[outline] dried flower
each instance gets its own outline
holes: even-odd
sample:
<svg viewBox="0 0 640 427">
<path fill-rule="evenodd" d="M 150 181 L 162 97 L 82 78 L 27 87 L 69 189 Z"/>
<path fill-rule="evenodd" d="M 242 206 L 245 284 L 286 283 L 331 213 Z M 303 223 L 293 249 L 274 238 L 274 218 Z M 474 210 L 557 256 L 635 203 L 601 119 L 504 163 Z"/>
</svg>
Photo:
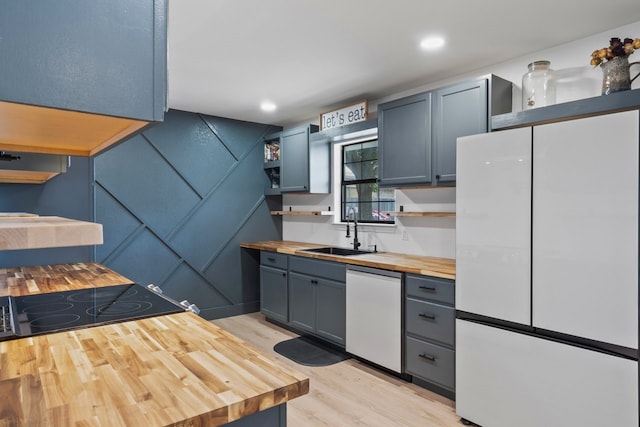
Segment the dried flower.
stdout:
<svg viewBox="0 0 640 427">
<path fill-rule="evenodd" d="M 633 53 L 636 49 L 640 49 L 640 38 L 633 39 L 629 38 L 622 40 L 617 37 L 610 38 L 610 46 L 596 50 L 591 55 L 590 65 L 596 66 L 608 61 L 616 57 L 627 57 Z"/>
</svg>

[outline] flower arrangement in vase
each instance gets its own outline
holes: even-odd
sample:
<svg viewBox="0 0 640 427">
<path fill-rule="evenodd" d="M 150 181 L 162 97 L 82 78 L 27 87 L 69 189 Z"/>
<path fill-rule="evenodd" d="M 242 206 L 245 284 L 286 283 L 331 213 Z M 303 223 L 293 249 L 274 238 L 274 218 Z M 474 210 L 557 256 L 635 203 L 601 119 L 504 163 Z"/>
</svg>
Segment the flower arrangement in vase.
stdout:
<svg viewBox="0 0 640 427">
<path fill-rule="evenodd" d="M 631 89 L 631 84 L 640 74 L 639 73 L 631 79 L 630 74 L 630 66 L 636 64 L 640 64 L 640 62 L 629 63 L 628 58 L 636 49 L 640 49 L 640 38 L 633 39 L 629 38 L 622 40 L 616 37 L 610 38 L 610 46 L 596 50 L 591 55 L 591 65 L 596 66 L 600 66 L 603 72 L 602 94 L 605 95 L 616 92 Z"/>
</svg>

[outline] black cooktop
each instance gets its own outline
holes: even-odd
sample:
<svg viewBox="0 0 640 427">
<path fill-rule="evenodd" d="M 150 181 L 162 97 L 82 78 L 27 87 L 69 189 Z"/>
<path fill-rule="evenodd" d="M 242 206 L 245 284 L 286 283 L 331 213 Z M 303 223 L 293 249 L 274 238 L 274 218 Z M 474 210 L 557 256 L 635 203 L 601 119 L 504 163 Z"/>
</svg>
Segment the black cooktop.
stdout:
<svg viewBox="0 0 640 427">
<path fill-rule="evenodd" d="M 143 318 L 148 317 L 185 311 L 185 307 L 138 284 L 126 284 L 103 287 L 15 297 L 8 297 L 4 310 L 11 312 L 10 320 L 4 315 L 4 330 L 9 323 L 14 333 L 4 339 L 31 336 L 55 332 Z"/>
</svg>

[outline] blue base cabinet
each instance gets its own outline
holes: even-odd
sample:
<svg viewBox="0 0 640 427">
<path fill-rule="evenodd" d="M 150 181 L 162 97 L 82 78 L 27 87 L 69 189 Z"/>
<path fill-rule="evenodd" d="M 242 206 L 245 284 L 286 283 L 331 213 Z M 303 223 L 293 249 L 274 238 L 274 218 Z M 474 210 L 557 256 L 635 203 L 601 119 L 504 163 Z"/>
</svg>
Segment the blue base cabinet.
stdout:
<svg viewBox="0 0 640 427">
<path fill-rule="evenodd" d="M 261 311 L 267 318 L 284 324 L 295 330 L 312 335 L 344 348 L 346 332 L 346 266 L 342 263 L 288 255 L 267 251 L 261 251 L 260 279 L 261 289 L 260 303 Z"/>
<path fill-rule="evenodd" d="M 294 256 L 289 259 L 290 276 L 289 289 L 290 325 L 310 333 L 340 346 L 345 347 L 346 325 L 346 265 L 341 263 Z"/>
<path fill-rule="evenodd" d="M 455 319 L 454 296 L 454 281 L 450 280 L 411 274 L 407 274 L 405 281 L 405 372 L 413 376 L 416 383 L 431 389 L 450 398 L 454 398 L 455 388 Z"/>
</svg>

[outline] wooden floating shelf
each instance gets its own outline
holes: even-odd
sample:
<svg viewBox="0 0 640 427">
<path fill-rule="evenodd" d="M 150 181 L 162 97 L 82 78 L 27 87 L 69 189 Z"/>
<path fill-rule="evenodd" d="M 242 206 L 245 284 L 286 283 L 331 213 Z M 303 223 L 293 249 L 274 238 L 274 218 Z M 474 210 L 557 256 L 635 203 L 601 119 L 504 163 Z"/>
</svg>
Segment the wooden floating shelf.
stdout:
<svg viewBox="0 0 640 427">
<path fill-rule="evenodd" d="M 37 214 L 21 212 L 0 212 L 0 218 L 7 217 L 38 217 L 39 215 Z"/>
<path fill-rule="evenodd" d="M 386 212 L 384 213 L 393 216 L 400 217 L 404 216 L 405 217 L 455 217 L 457 213 L 453 212 L 422 212 L 400 211 L 394 212 Z"/>
<path fill-rule="evenodd" d="M 333 215 L 335 211 L 270 211 L 271 215 L 282 216 L 286 215 L 307 216 L 326 216 Z"/>
</svg>

